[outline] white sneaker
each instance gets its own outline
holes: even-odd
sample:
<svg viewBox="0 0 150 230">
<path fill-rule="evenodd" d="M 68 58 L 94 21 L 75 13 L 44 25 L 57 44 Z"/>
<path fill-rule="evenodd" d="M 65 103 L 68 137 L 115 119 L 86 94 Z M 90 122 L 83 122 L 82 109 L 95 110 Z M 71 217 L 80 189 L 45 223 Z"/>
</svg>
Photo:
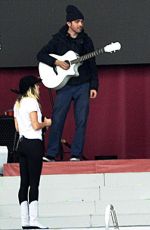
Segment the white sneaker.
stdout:
<svg viewBox="0 0 150 230">
<path fill-rule="evenodd" d="M 71 160 L 69 161 L 80 161 L 80 158 L 73 157 L 69 159 Z"/>
<path fill-rule="evenodd" d="M 44 157 L 42 158 L 44 162 L 55 162 L 55 160 L 53 159 L 49 159 L 48 157 Z"/>
</svg>

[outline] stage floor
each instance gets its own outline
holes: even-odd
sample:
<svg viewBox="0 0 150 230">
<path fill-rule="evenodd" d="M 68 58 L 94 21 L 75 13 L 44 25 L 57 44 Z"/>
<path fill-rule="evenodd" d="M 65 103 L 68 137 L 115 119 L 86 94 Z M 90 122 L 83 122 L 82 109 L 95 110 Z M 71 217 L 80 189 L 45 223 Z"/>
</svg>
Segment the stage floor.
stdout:
<svg viewBox="0 0 150 230">
<path fill-rule="evenodd" d="M 43 164 L 42 175 L 61 174 L 84 174 L 105 173 L 115 173 L 136 172 L 150 172 L 150 159 L 130 159 L 126 160 L 106 160 L 86 161 L 70 162 L 65 161 L 57 162 L 43 162 Z M 18 176 L 19 174 L 19 164 L 17 163 L 8 163 L 3 165 L 3 175 L 6 176 Z"/>
</svg>

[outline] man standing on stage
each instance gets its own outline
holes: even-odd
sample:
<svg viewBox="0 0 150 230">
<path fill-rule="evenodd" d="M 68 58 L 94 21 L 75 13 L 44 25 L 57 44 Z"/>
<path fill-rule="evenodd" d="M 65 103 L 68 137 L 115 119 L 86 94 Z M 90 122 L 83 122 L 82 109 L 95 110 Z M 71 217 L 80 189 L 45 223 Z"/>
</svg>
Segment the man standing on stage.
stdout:
<svg viewBox="0 0 150 230">
<path fill-rule="evenodd" d="M 70 78 L 66 85 L 60 89 L 56 91 L 56 97 L 54 106 L 53 110 L 51 131 L 50 132 L 48 148 L 47 156 L 46 157 L 47 161 L 54 161 L 56 157 L 59 153 L 61 138 L 63 130 L 66 117 L 70 107 L 72 100 L 74 104 L 74 109 L 75 123 L 76 127 L 75 132 L 71 146 L 71 161 L 78 161 L 82 158 L 82 154 L 84 145 L 85 138 L 85 134 L 89 109 L 89 98 L 96 98 L 98 89 L 98 78 L 96 65 L 95 58 L 91 58 L 83 62 L 79 69 L 79 76 Z M 88 53 L 94 51 L 93 43 L 89 36 L 84 32 L 84 17 L 80 10 L 76 7 L 72 5 L 68 5 L 66 9 L 66 25 L 61 28 L 58 33 L 54 35 L 47 45 L 43 47 L 37 56 L 38 61 L 42 62 L 54 68 L 58 66 L 67 71 L 69 69 L 69 65 L 67 62 L 59 60 L 49 55 L 50 54 L 64 55 L 67 51 L 71 50 L 80 55 L 81 56 Z"/>
</svg>

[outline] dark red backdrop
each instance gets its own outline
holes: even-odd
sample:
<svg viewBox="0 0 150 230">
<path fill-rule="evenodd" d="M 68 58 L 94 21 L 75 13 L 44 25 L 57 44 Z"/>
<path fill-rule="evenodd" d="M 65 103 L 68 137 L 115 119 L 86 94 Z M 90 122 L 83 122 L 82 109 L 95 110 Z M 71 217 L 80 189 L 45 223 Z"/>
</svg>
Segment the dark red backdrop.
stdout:
<svg viewBox="0 0 150 230">
<path fill-rule="evenodd" d="M 86 141 L 84 151 L 84 155 L 89 159 L 95 159 L 96 156 L 109 156 L 114 155 L 121 159 L 130 158 L 150 158 L 150 82 L 150 66 L 144 66 L 125 66 L 101 67 L 99 68 L 100 82 L 100 88 L 98 96 L 96 99 L 91 100 L 90 112 L 87 130 Z M 37 69 L 35 68 L 21 68 L 17 69 L 0 69 L 0 114 L 2 114 L 6 111 L 13 108 L 14 100 L 15 102 L 16 95 L 11 92 L 9 88 L 16 88 L 18 84 L 20 77 L 27 74 L 38 74 Z M 66 138 L 68 142 L 71 142 L 74 130 L 74 125 L 73 110 L 72 107 L 66 121 L 63 137 Z M 48 91 L 44 86 L 41 86 L 41 102 L 44 115 L 49 116 L 52 110 Z M 45 139 L 47 144 L 47 140 L 48 132 Z M 53 96 L 56 94 L 53 91 Z M 66 157 L 67 159 L 67 152 Z"/>
</svg>

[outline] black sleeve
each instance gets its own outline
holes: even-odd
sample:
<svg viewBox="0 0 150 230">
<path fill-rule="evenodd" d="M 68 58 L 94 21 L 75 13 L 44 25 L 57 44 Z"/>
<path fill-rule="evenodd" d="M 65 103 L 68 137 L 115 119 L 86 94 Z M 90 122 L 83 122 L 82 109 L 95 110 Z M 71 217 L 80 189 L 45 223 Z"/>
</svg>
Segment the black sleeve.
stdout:
<svg viewBox="0 0 150 230">
<path fill-rule="evenodd" d="M 49 43 L 42 48 L 37 55 L 37 60 L 40 62 L 42 62 L 50 66 L 54 66 L 56 64 L 54 64 L 56 60 L 55 58 L 50 56 L 50 55 L 48 54 L 53 53 L 55 54 L 56 48 L 55 49 L 56 45 L 56 41 L 55 43 L 54 39 L 53 39 L 49 41 Z"/>
<path fill-rule="evenodd" d="M 98 77 L 98 72 L 96 64 L 96 61 L 95 56 L 94 58 L 90 58 L 87 62 L 88 62 L 88 66 L 91 77 L 90 84 L 90 89 L 96 89 L 94 90 L 98 91 L 99 84 Z M 93 52 L 95 50 L 94 47 L 92 40 L 89 38 L 87 39 L 89 40 L 86 47 L 87 49 L 87 53 Z"/>
</svg>

